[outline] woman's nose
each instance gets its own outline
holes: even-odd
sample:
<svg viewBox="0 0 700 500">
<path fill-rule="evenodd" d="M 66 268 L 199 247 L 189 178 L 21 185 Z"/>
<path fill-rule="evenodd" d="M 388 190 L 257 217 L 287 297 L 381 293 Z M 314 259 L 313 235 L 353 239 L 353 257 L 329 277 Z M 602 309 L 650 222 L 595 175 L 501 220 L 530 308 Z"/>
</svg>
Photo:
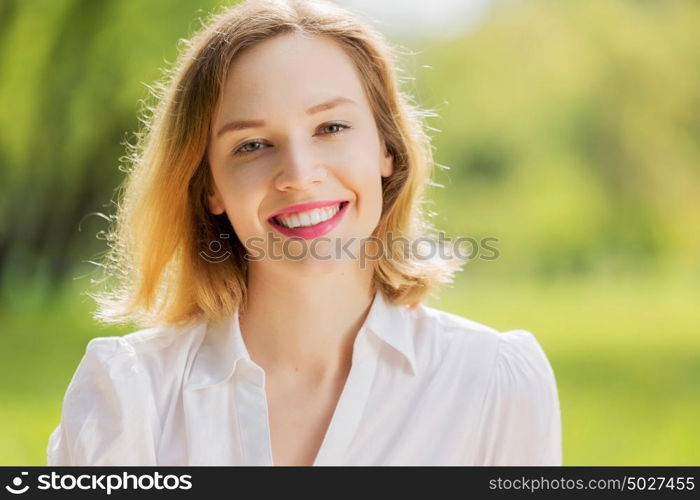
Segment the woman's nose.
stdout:
<svg viewBox="0 0 700 500">
<path fill-rule="evenodd" d="M 284 150 L 284 154 L 280 155 L 280 163 L 275 179 L 275 187 L 280 190 L 284 191 L 289 190 L 308 190 L 312 185 L 320 183 L 326 177 L 327 172 L 321 161 L 311 150 L 311 145 L 294 144 L 290 141 L 286 146 Z"/>
</svg>

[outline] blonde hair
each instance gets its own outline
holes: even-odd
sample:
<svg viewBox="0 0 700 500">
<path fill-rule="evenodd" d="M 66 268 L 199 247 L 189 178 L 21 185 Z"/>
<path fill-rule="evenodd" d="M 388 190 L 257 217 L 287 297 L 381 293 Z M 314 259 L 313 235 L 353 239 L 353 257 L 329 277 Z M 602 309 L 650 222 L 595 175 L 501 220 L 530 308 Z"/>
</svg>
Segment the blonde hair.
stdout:
<svg viewBox="0 0 700 500">
<path fill-rule="evenodd" d="M 429 183 L 434 165 L 430 143 L 423 120 L 426 113 L 418 109 L 399 88 L 394 53 L 380 34 L 343 9 L 325 1 L 249 0 L 212 16 L 198 33 L 188 40 L 170 74 L 153 90 L 158 104 L 146 109 L 145 126 L 127 157 L 127 174 L 107 238 L 110 247 L 101 263 L 107 280 L 117 280 L 109 288 L 90 295 L 99 303 L 95 318 L 106 323 L 136 322 L 143 325 L 176 324 L 203 319 L 220 319 L 246 304 L 247 262 L 244 248 L 224 214 L 216 216 L 209 211 L 207 201 L 213 181 L 205 153 L 213 114 L 231 63 L 239 52 L 274 36 L 292 32 L 331 37 L 349 54 L 359 71 L 379 131 L 394 162 L 393 174 L 382 179 L 383 199 L 382 215 L 373 236 L 384 241 L 388 233 L 411 240 L 433 238 L 434 230 L 427 220 L 423 188 Z M 450 282 L 461 264 L 451 253 L 444 258 L 417 259 L 399 250 L 389 258 L 385 255 L 376 262 L 373 283 L 394 303 L 415 307 L 437 285 Z M 199 256 L 204 243 L 218 240 L 221 233 L 230 233 L 230 258 L 216 264 Z"/>
</svg>

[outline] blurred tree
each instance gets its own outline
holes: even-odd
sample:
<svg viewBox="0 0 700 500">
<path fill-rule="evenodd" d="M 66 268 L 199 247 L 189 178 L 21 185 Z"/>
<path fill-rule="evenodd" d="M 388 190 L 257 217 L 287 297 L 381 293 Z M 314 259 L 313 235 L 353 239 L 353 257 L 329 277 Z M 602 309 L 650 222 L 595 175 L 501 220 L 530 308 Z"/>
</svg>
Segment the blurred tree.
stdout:
<svg viewBox="0 0 700 500">
<path fill-rule="evenodd" d="M 194 18 L 207 14 L 222 2 L 208 1 L 187 2 L 120 0 L 32 0 L 4 3 L 0 24 L 5 26 L 0 43 L 0 66 L 4 77 L 0 83 L 0 95 L 3 111 L 0 123 L 4 132 L 0 138 L 2 216 L 0 220 L 0 273 L 21 277 L 41 271 L 58 283 L 81 263 L 105 248 L 95 236 L 107 226 L 103 219 L 88 217 L 95 212 L 111 213 L 110 198 L 123 177 L 118 168 L 124 144 L 139 127 L 137 116 L 140 101 L 149 98 L 147 84 L 160 77 L 159 69 L 175 58 L 177 40 L 195 28 Z"/>
<path fill-rule="evenodd" d="M 436 160 L 451 167 L 447 174 L 439 174 L 438 182 L 448 187 L 434 194 L 450 212 L 445 224 L 454 232 L 500 237 L 503 252 L 498 268 L 509 274 L 521 270 L 542 275 L 576 272 L 635 270 L 642 271 L 690 265 L 699 273 L 700 237 L 700 134 L 700 32 L 697 28 L 700 10 L 698 3 L 617 1 L 602 2 L 529 0 L 496 2 L 488 20 L 477 29 L 456 40 L 427 47 L 420 55 L 422 62 L 432 68 L 417 75 L 424 101 L 441 116 L 430 123 L 442 132 L 435 134 Z"/>
</svg>

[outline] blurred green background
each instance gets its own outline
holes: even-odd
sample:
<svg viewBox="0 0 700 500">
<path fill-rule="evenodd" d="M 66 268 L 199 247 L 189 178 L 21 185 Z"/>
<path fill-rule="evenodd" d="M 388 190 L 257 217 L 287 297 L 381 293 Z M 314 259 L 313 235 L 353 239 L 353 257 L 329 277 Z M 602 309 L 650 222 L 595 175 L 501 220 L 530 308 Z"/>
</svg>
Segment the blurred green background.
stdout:
<svg viewBox="0 0 700 500">
<path fill-rule="evenodd" d="M 429 121 L 439 168 L 430 191 L 435 225 L 453 236 L 498 237 L 496 260 L 473 259 L 455 283 L 434 296 L 429 304 L 504 330 L 522 328 L 532 331 L 545 349 L 557 376 L 563 421 L 565 465 L 700 465 L 700 36 L 698 3 L 681 1 L 522 1 L 490 3 L 479 18 L 452 36 L 389 37 L 402 51 L 404 88 L 435 114 Z M 140 101 L 149 97 L 147 88 L 176 57 L 177 41 L 199 27 L 197 19 L 222 3 L 213 0 L 3 0 L 0 4 L 0 362 L 0 465 L 44 465 L 48 435 L 59 422 L 63 394 L 90 338 L 132 332 L 132 327 L 106 328 L 90 319 L 95 306 L 81 293 L 89 289 L 95 268 L 89 262 L 107 248 L 101 235 L 108 223 L 93 212 L 113 213 L 112 196 L 123 174 L 118 168 L 124 141 L 133 141 Z"/>
</svg>

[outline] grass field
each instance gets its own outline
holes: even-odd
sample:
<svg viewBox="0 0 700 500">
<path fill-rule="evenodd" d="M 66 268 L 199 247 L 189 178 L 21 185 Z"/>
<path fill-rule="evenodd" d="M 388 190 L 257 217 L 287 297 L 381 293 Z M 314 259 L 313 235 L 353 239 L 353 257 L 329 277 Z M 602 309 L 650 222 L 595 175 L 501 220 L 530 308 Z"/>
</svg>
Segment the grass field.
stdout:
<svg viewBox="0 0 700 500">
<path fill-rule="evenodd" d="M 532 331 L 543 346 L 556 372 L 562 410 L 565 465 L 698 465 L 700 455 L 700 287 L 692 281 L 646 279 L 565 281 L 541 286 L 528 282 L 474 282 L 464 275 L 452 288 L 447 288 L 429 304 L 504 330 L 520 328 Z M 62 397 L 89 338 L 126 333 L 128 328 L 103 328 L 90 319 L 91 304 L 74 285 L 49 299 L 34 290 L 6 289 L 0 312 L 0 367 L 0 465 L 43 465 L 49 432 L 58 424 Z"/>
</svg>

